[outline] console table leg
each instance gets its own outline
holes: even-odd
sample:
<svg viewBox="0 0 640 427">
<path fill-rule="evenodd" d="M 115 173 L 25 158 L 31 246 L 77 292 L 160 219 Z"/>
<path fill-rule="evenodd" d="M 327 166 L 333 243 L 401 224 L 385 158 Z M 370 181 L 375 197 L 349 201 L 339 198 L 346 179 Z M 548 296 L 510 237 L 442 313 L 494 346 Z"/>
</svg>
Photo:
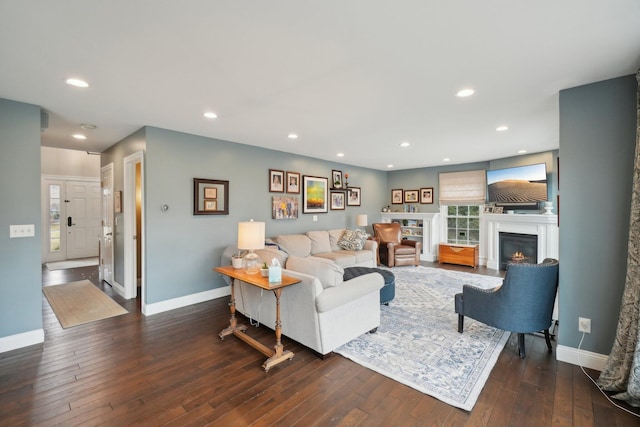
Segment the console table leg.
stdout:
<svg viewBox="0 0 640 427">
<path fill-rule="evenodd" d="M 230 288 L 231 286 L 231 293 L 229 305 L 231 314 L 230 321 L 230 325 L 226 328 L 222 330 L 219 334 L 220 339 L 223 340 L 225 336 L 233 334 L 235 330 L 246 331 L 247 328 L 246 325 L 238 325 L 237 320 L 235 314 L 236 311 L 234 293 L 235 283 L 235 279 L 232 278 Z"/>
<path fill-rule="evenodd" d="M 276 320 L 275 327 L 276 343 L 274 347 L 274 354 L 263 363 L 263 367 L 266 372 L 269 368 L 283 361 L 292 359 L 295 354 L 290 351 L 283 351 L 283 346 L 281 342 L 281 328 L 280 305 L 280 299 L 282 292 L 282 288 L 273 290 L 276 300 Z"/>
</svg>

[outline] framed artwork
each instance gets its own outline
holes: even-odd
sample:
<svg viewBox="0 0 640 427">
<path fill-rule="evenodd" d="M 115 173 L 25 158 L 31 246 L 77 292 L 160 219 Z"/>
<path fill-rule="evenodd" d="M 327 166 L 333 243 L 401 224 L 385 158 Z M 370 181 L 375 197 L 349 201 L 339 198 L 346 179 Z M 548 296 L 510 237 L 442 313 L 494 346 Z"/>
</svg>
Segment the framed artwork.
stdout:
<svg viewBox="0 0 640 427">
<path fill-rule="evenodd" d="M 484 208 L 483 212 L 486 213 L 493 213 L 493 206 L 489 205 L 485 205 Z"/>
<path fill-rule="evenodd" d="M 286 192 L 292 194 L 300 194 L 300 173 L 286 171 Z"/>
<path fill-rule="evenodd" d="M 391 198 L 392 204 L 402 204 L 403 202 L 403 190 L 401 189 L 392 189 L 391 192 Z"/>
<path fill-rule="evenodd" d="M 423 204 L 433 204 L 433 188 L 431 187 L 429 188 L 421 188 L 420 191 L 420 203 Z"/>
<path fill-rule="evenodd" d="M 204 202 L 204 210 L 207 211 L 217 211 L 217 200 L 213 199 L 205 199 Z"/>
<path fill-rule="evenodd" d="M 344 210 L 345 208 L 345 192 L 343 191 L 333 191 L 333 189 L 330 193 L 330 201 L 331 199 L 330 208 L 332 210 Z"/>
<path fill-rule="evenodd" d="M 493 209 L 493 213 L 498 214 L 502 214 L 503 212 L 503 207 L 501 206 L 499 207 L 494 207 Z"/>
<path fill-rule="evenodd" d="M 114 193 L 114 209 L 115 213 L 121 213 L 122 211 L 122 191 L 117 191 L 115 192 Z"/>
<path fill-rule="evenodd" d="M 342 172 L 337 170 L 332 170 L 332 187 L 336 189 L 341 189 L 343 186 Z"/>
<path fill-rule="evenodd" d="M 217 188 L 215 187 L 205 187 L 204 190 L 204 198 L 207 199 L 217 199 Z"/>
<path fill-rule="evenodd" d="M 405 190 L 404 193 L 404 203 L 417 203 L 418 201 L 419 190 Z"/>
<path fill-rule="evenodd" d="M 358 187 L 350 187 L 347 191 L 347 206 L 360 206 L 361 204 L 361 189 Z"/>
<path fill-rule="evenodd" d="M 279 220 L 290 219 L 294 219 L 298 218 L 298 213 L 299 209 L 298 202 L 298 197 L 288 196 L 272 196 L 272 219 Z"/>
<path fill-rule="evenodd" d="M 302 213 L 328 213 L 328 178 L 309 176 L 304 175 L 303 178 L 302 190 L 303 200 L 303 206 Z"/>
<path fill-rule="evenodd" d="M 269 192 L 284 192 L 284 171 L 280 170 L 276 170 L 270 169 L 269 172 Z"/>
</svg>

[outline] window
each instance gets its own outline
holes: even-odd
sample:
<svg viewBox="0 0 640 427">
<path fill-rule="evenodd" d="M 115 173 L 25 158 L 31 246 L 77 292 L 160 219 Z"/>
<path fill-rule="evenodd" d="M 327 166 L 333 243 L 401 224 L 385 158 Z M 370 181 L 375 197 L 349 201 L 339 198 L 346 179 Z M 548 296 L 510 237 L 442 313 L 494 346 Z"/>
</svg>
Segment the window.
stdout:
<svg viewBox="0 0 640 427">
<path fill-rule="evenodd" d="M 49 185 L 49 248 L 50 252 L 56 252 L 60 251 L 60 217 L 61 195 L 61 185 Z"/>
<path fill-rule="evenodd" d="M 479 244 L 480 230 L 480 215 L 481 207 L 478 205 L 450 205 L 446 207 L 447 237 L 447 243 L 456 244 Z"/>
</svg>

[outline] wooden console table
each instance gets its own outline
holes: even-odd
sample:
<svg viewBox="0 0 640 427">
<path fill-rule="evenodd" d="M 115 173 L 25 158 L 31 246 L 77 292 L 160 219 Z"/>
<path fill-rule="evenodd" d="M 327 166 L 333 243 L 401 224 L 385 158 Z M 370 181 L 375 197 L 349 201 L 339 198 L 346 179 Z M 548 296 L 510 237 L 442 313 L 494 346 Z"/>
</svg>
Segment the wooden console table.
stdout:
<svg viewBox="0 0 640 427">
<path fill-rule="evenodd" d="M 261 352 L 269 358 L 262 364 L 263 370 L 267 371 L 272 367 L 282 362 L 293 358 L 294 353 L 290 351 L 284 351 L 281 341 L 280 296 L 284 288 L 300 282 L 300 280 L 289 276 L 282 275 L 282 279 L 280 283 L 269 283 L 268 278 L 263 277 L 259 274 L 247 274 L 241 269 L 235 269 L 231 266 L 223 266 L 214 268 L 215 271 L 231 278 L 231 287 L 230 310 L 231 314 L 230 325 L 219 333 L 220 340 L 223 340 L 225 336 L 233 334 L 245 342 Z M 276 343 L 273 350 L 264 345 L 246 334 L 247 326 L 243 324 L 238 324 L 235 315 L 234 285 L 236 280 L 242 281 L 254 286 L 267 290 L 273 291 L 276 299 L 276 322 L 275 327 Z"/>
</svg>

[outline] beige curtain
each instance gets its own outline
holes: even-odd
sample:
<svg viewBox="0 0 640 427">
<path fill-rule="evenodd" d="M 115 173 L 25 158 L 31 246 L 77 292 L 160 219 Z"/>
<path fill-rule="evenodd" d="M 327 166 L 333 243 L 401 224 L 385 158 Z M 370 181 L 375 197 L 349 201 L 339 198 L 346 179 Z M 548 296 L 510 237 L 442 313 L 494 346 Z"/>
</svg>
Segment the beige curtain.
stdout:
<svg viewBox="0 0 640 427">
<path fill-rule="evenodd" d="M 636 75 L 638 83 L 636 146 L 634 166 L 633 187 L 629 236 L 626 279 L 616 337 L 610 354 L 606 364 L 598 380 L 598 385 L 603 389 L 608 391 L 621 392 L 613 397 L 625 401 L 634 406 L 640 406 L 640 338 L 639 334 L 640 310 L 640 69 Z"/>
</svg>

